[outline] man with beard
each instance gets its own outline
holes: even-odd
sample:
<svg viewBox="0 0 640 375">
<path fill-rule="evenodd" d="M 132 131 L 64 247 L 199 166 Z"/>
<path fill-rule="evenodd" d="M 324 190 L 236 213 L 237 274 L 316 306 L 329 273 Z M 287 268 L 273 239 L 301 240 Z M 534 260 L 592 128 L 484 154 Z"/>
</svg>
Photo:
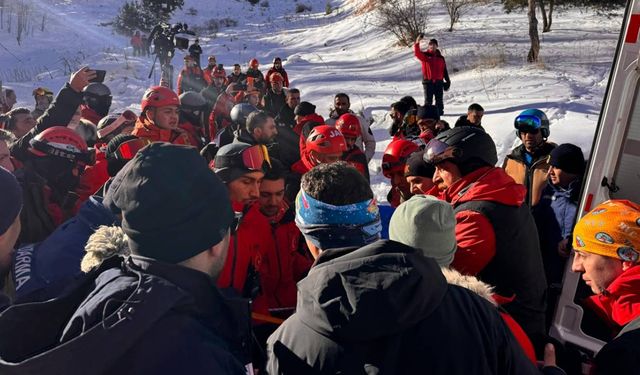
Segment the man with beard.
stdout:
<svg viewBox="0 0 640 375">
<path fill-rule="evenodd" d="M 361 135 L 357 140 L 356 144 L 365 154 L 367 158 L 367 163 L 371 160 L 375 152 L 376 142 L 372 132 L 369 127 L 369 125 L 362 117 L 357 116 L 360 122 L 361 131 Z M 325 124 L 334 126 L 336 122 L 343 114 L 347 113 L 356 114 L 350 110 L 350 99 L 348 95 L 344 93 L 337 93 L 334 98 L 334 109 L 330 112 L 330 116 L 325 120 Z"/>
<path fill-rule="evenodd" d="M 505 159 L 503 166 L 505 172 L 518 183 L 524 185 L 527 190 L 525 202 L 531 207 L 536 206 L 547 183 L 547 176 L 549 168 L 548 158 L 551 152 L 557 145 L 546 140 L 550 136 L 549 121 L 545 113 L 537 109 L 528 109 L 519 114 L 514 121 L 516 133 L 522 142 L 520 146 L 516 147 Z"/>
<path fill-rule="evenodd" d="M 273 117 L 263 111 L 258 110 L 251 113 L 247 116 L 245 128 L 240 128 L 236 134 L 234 142 L 240 142 L 252 145 L 260 144 L 265 145 L 273 143 L 278 132 Z"/>
</svg>

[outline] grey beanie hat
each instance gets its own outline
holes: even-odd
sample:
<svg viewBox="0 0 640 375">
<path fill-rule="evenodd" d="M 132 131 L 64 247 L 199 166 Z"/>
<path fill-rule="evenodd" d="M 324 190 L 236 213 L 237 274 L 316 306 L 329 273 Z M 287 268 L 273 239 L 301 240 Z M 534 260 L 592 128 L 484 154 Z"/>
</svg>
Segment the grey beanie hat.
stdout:
<svg viewBox="0 0 640 375">
<path fill-rule="evenodd" d="M 425 256 L 432 258 L 442 267 L 448 267 L 453 261 L 457 246 L 455 232 L 456 222 L 454 212 L 450 204 L 429 195 L 415 195 L 410 199 L 403 203 L 396 209 L 391 218 L 389 228 L 389 235 L 390 239 L 421 250 Z"/>
</svg>

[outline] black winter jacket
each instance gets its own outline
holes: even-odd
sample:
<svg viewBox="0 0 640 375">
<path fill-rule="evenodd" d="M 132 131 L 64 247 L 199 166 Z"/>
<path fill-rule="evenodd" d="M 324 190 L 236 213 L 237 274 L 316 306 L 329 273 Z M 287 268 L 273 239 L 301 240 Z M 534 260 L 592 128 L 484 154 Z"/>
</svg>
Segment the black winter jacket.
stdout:
<svg viewBox="0 0 640 375">
<path fill-rule="evenodd" d="M 113 258 L 104 263 L 94 276 L 75 292 L 47 302 L 12 306 L 0 314 L 0 374 L 244 374 L 243 363 L 249 363 L 249 355 L 241 348 L 249 348 L 249 305 L 243 300 L 228 301 L 224 299 L 208 276 L 198 271 L 141 257 L 132 257 L 122 263 Z"/>
<path fill-rule="evenodd" d="M 269 359 L 268 370 L 270 374 L 416 374 L 420 373 L 439 374 L 534 374 L 538 372 L 527 358 L 493 306 L 487 301 L 467 289 L 448 284 L 435 261 L 425 257 L 418 250 L 393 241 L 382 240 L 359 249 L 349 248 L 323 251 L 306 278 L 299 282 L 297 310 L 268 340 Z"/>
</svg>

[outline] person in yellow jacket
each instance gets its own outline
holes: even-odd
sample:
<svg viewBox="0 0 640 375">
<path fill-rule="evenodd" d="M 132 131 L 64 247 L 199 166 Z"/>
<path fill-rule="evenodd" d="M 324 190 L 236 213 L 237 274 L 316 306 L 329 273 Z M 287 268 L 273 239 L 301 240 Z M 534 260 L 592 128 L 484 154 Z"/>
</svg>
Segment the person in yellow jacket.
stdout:
<svg viewBox="0 0 640 375">
<path fill-rule="evenodd" d="M 520 146 L 516 147 L 505 159 L 503 166 L 505 172 L 518 183 L 524 185 L 527 190 L 525 201 L 530 207 L 537 205 L 540 199 L 541 194 L 547 183 L 549 167 L 548 159 L 551 152 L 557 145 L 546 140 L 550 134 L 548 118 L 543 111 L 536 109 L 527 109 L 518 115 L 514 122 L 516 133 L 522 142 Z"/>
</svg>

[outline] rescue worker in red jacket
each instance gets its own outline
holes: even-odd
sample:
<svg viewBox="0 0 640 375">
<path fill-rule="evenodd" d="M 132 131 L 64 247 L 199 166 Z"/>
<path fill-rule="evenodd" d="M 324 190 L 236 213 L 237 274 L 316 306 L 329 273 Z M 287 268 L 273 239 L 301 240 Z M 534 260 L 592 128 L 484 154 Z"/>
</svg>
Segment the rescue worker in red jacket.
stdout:
<svg viewBox="0 0 640 375">
<path fill-rule="evenodd" d="M 575 253 L 571 271 L 582 273 L 582 278 L 592 290 L 595 295 L 588 298 L 587 303 L 609 326 L 616 337 L 600 350 L 594 360 L 595 368 L 592 374 L 607 374 L 630 375 L 637 372 L 640 359 L 640 296 L 640 205 L 626 200 L 609 200 L 599 205 L 579 220 L 574 229 L 573 246 Z"/>
<path fill-rule="evenodd" d="M 317 165 L 327 163 L 333 163 L 341 160 L 342 155 L 347 149 L 345 138 L 340 131 L 333 127 L 328 125 L 318 125 L 312 129 L 306 141 L 304 150 L 301 150 L 301 160 L 293 164 L 291 168 L 291 174 L 287 177 L 285 197 L 290 204 L 294 202 L 296 196 L 300 189 L 300 182 L 303 175 Z"/>
<path fill-rule="evenodd" d="M 391 184 L 391 188 L 387 196 L 387 200 L 392 207 L 397 207 L 403 202 L 409 199 L 412 195 L 410 190 L 410 186 L 405 177 L 405 166 L 410 155 L 419 150 L 418 144 L 405 139 L 398 139 L 391 142 L 387 147 L 384 152 L 382 160 L 382 171 L 384 176 L 390 180 Z"/>
<path fill-rule="evenodd" d="M 83 101 L 81 107 L 81 118 L 90 122 L 96 127 L 100 120 L 108 114 L 112 103 L 112 98 L 110 90 L 107 86 L 102 83 L 95 82 L 89 84 L 82 90 L 83 96 Z"/>
<path fill-rule="evenodd" d="M 198 143 L 190 137 L 188 133 L 179 127 L 179 107 L 180 103 L 178 95 L 170 89 L 162 86 L 152 86 L 144 93 L 141 104 L 142 111 L 136 122 L 134 129 L 131 134 L 141 138 L 145 138 L 155 142 L 166 142 L 174 144 L 186 145 L 197 147 Z"/>
<path fill-rule="evenodd" d="M 523 328 L 536 347 L 537 353 L 541 356 L 546 337 L 545 323 L 546 293 L 547 287 L 535 223 L 528 207 L 524 202 L 526 192 L 524 187 L 517 183 L 500 168 L 495 167 L 497 154 L 494 142 L 484 130 L 476 127 L 459 127 L 441 133 L 428 143 L 423 159 L 437 167 L 433 180 L 440 192 L 440 198 L 452 204 L 456 215 L 457 250 L 451 267 L 462 273 L 477 276 L 480 280 L 495 286 L 495 292 L 507 302 L 501 304 Z"/>
<path fill-rule="evenodd" d="M 236 104 L 235 97 L 238 91 L 237 84 L 231 83 L 227 87 L 223 93 L 219 95 L 209 116 L 209 130 L 211 139 L 214 139 L 217 134 L 232 123 L 232 120 L 230 116 L 231 111 Z"/>
<path fill-rule="evenodd" d="M 201 68 L 197 64 L 192 56 L 186 55 L 184 58 L 184 67 L 180 72 L 177 81 L 177 88 L 178 94 L 182 94 L 183 92 L 192 91 L 199 92 L 208 85 Z"/>
<path fill-rule="evenodd" d="M 258 202 L 254 203 L 246 216 L 246 221 L 252 223 L 253 235 L 261 240 L 263 245 L 256 261 L 261 282 L 262 290 L 260 297 L 265 299 L 271 315 L 282 318 L 286 318 L 295 310 L 297 289 L 295 284 L 304 277 L 310 268 L 313 261 L 308 251 L 294 220 L 296 212 L 284 201 L 285 187 L 285 173 L 284 166 L 276 159 L 271 159 L 271 167 L 265 175 L 260 186 L 260 196 Z"/>
<path fill-rule="evenodd" d="M 278 73 L 282 76 L 283 80 L 283 86 L 289 88 L 289 83 L 288 74 L 282 66 L 282 61 L 280 57 L 275 57 L 273 61 L 273 65 L 267 72 L 265 76 L 266 86 L 267 89 L 271 88 L 271 84 L 274 73 Z"/>
<path fill-rule="evenodd" d="M 204 78 L 207 83 L 207 85 L 210 85 L 212 81 L 212 74 L 213 70 L 217 67 L 216 57 L 214 55 L 210 55 L 209 57 L 208 55 L 208 64 L 203 70 L 202 69 Z"/>
<path fill-rule="evenodd" d="M 356 142 L 357 139 L 361 134 L 360 122 L 356 116 L 349 113 L 347 113 L 340 116 L 336 123 L 336 128 L 341 132 L 345 139 L 347 150 L 342 154 L 342 159 L 353 166 L 364 175 L 368 182 L 370 180 L 367 160 L 366 156 L 361 149 L 357 147 Z"/>
<path fill-rule="evenodd" d="M 263 244 L 261 239 L 254 235 L 252 225 L 244 219 L 251 206 L 259 197 L 259 186 L 264 176 L 264 172 L 270 163 L 265 145 L 251 145 L 239 142 L 226 145 L 218 150 L 211 166 L 218 177 L 226 184 L 236 217 L 236 231 L 230 239 L 228 255 L 223 269 L 217 281 L 218 288 L 233 288 L 238 294 L 250 299 L 254 299 L 259 295 L 260 287 L 255 260 Z M 254 311 L 268 312 L 265 303 L 261 306 L 254 305 Z"/>
<path fill-rule="evenodd" d="M 98 124 L 97 130 L 98 138 L 95 147 L 95 164 L 86 167 L 81 177 L 80 182 L 76 190 L 79 196 L 80 201 L 84 202 L 97 191 L 98 191 L 109 178 L 107 167 L 107 162 L 105 153 L 107 145 L 111 139 L 120 134 L 128 135 L 133 131 L 137 116 L 131 111 L 127 110 L 120 114 L 116 114 L 104 117 Z"/>
<path fill-rule="evenodd" d="M 443 91 L 449 90 L 450 82 L 445 60 L 438 48 L 438 43 L 436 39 L 430 39 L 427 51 L 423 52 L 420 48 L 420 43 L 425 36 L 419 35 L 414 45 L 414 54 L 417 59 L 421 61 L 423 80 L 422 82 L 424 91 L 425 100 L 424 104 L 432 105 L 435 96 L 435 104 L 442 116 L 444 114 Z"/>
</svg>

